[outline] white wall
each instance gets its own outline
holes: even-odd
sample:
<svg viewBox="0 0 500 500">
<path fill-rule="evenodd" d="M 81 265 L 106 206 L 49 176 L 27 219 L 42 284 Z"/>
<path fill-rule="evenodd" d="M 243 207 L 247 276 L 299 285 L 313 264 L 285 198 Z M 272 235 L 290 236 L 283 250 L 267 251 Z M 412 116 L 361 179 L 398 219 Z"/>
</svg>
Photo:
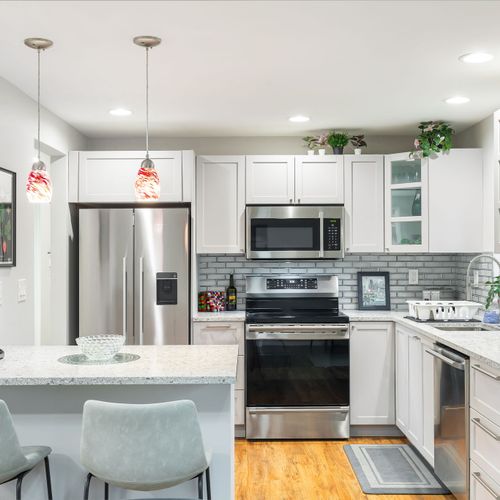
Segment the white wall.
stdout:
<svg viewBox="0 0 500 500">
<path fill-rule="evenodd" d="M 495 170 L 498 168 L 496 159 L 494 141 L 494 115 L 492 114 L 468 129 L 456 135 L 454 142 L 454 146 L 462 148 L 482 148 L 483 152 L 483 205 L 484 209 L 483 218 L 483 244 L 484 250 L 490 252 L 494 251 L 495 236 L 494 224 L 495 200 Z"/>
<path fill-rule="evenodd" d="M 197 155 L 251 154 L 306 154 L 306 149 L 300 137 L 207 137 L 203 138 L 150 138 L 150 148 L 154 150 L 194 150 Z M 405 136 L 366 136 L 368 147 L 362 151 L 373 154 L 404 152 L 413 148 L 413 137 Z M 144 149 L 144 137 L 132 137 L 130 138 L 90 138 L 87 144 L 88 150 L 139 150 Z M 347 148 L 347 152 L 352 152 L 352 148 Z"/>
<path fill-rule="evenodd" d="M 0 166 L 17 172 L 17 265 L 13 268 L 0 268 L 0 282 L 2 282 L 2 303 L 0 307 L 0 345 L 13 344 L 32 344 L 34 340 L 34 215 L 34 206 L 28 203 L 25 194 L 25 183 L 35 155 L 36 119 L 36 103 L 30 98 L 5 80 L 0 77 Z M 41 140 L 44 150 L 50 155 L 65 155 L 69 150 L 86 148 L 86 138 L 56 116 L 42 109 L 42 131 Z M 28 296 L 26 302 L 17 303 L 17 281 L 22 278 L 27 279 L 27 288 Z M 64 213 L 65 197 L 60 191 L 54 198 L 53 213 Z M 59 277 L 56 283 L 56 291 L 63 301 L 67 293 L 65 280 Z M 65 158 L 60 158 L 52 168 L 67 169 Z M 67 243 L 66 238 L 58 244 L 63 246 Z M 66 174 L 55 177 L 68 178 Z"/>
</svg>

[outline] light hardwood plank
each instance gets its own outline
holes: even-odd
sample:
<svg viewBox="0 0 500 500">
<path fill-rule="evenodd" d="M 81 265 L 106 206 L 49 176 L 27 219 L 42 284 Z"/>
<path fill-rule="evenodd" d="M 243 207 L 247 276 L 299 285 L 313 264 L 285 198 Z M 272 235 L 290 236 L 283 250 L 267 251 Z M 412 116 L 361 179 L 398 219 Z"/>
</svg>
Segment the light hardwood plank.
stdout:
<svg viewBox="0 0 500 500">
<path fill-rule="evenodd" d="M 250 441 L 239 438 L 236 442 L 236 500 L 338 500 L 361 499 L 384 500 L 450 500 L 452 496 L 428 495 L 365 495 L 361 489 L 342 447 L 348 442 L 342 441 Z M 372 438 L 351 438 L 349 444 L 363 444 L 396 443 L 405 442 L 404 439 Z"/>
</svg>

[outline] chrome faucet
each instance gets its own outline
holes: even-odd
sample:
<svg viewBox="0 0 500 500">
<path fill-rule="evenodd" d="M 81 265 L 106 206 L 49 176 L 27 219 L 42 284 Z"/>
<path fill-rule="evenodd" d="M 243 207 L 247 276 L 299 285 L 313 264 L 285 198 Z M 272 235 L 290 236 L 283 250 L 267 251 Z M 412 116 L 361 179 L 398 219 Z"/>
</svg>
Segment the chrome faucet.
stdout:
<svg viewBox="0 0 500 500">
<path fill-rule="evenodd" d="M 496 263 L 499 267 L 500 269 L 500 262 L 492 255 L 494 254 L 479 254 L 471 259 L 467 268 L 466 277 L 466 300 L 471 300 L 471 288 L 469 276 L 472 265 L 475 261 L 480 259 L 481 258 L 487 258 Z"/>
</svg>

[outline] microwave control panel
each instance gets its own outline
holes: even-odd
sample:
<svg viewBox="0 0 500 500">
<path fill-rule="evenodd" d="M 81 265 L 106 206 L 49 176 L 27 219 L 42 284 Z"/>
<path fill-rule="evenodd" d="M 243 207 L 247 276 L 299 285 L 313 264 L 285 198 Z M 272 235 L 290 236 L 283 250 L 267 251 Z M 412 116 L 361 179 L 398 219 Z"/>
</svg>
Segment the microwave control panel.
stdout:
<svg viewBox="0 0 500 500">
<path fill-rule="evenodd" d="M 333 219 L 329 218 L 324 220 L 324 251 L 336 251 L 341 249 L 341 219 Z"/>
</svg>

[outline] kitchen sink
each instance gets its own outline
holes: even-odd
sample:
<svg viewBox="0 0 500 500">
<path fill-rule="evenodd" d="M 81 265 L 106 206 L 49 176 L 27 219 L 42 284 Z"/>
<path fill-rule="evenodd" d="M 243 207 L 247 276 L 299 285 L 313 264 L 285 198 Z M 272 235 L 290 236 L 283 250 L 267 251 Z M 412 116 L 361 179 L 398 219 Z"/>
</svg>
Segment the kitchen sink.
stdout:
<svg viewBox="0 0 500 500">
<path fill-rule="evenodd" d="M 497 330 L 496 328 L 483 325 L 472 324 L 468 325 L 469 324 L 445 324 L 447 325 L 432 326 L 435 328 L 442 331 L 493 331 Z"/>
</svg>

